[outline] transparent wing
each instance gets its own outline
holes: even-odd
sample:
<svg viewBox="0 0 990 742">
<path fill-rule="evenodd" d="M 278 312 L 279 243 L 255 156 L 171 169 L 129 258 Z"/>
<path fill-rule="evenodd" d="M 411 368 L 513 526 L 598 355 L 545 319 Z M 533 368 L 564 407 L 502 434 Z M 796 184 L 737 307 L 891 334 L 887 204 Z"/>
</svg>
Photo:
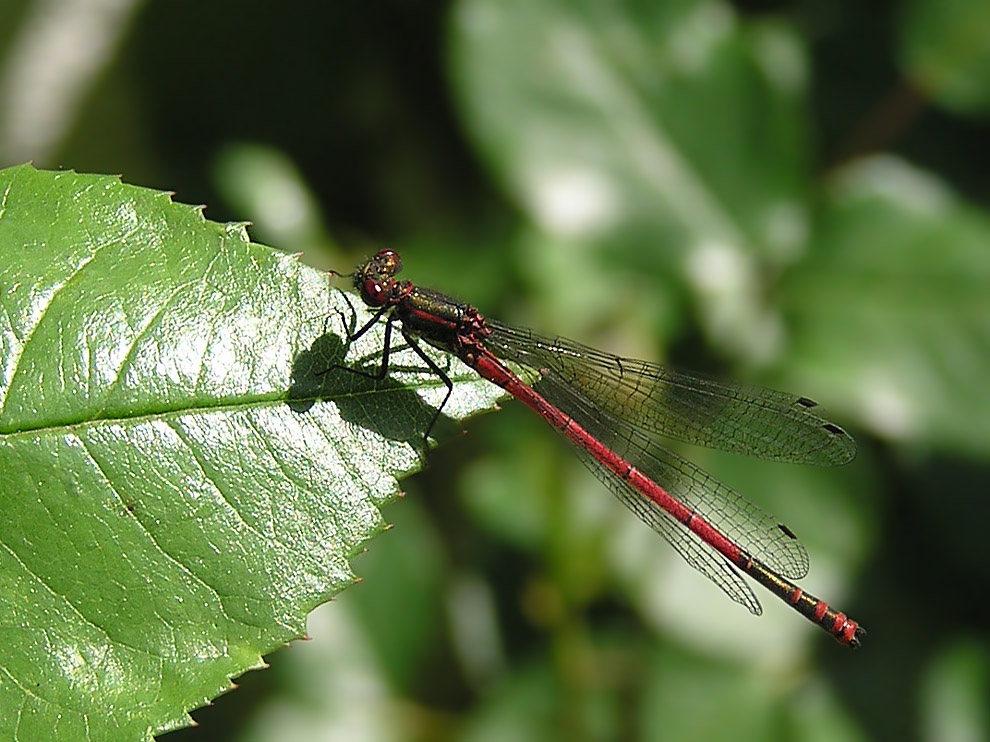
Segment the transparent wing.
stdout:
<svg viewBox="0 0 990 742">
<path fill-rule="evenodd" d="M 648 362 L 613 356 L 564 338 L 548 338 L 488 320 L 492 335 L 483 342 L 495 355 L 512 359 L 553 377 L 628 426 L 690 443 L 777 461 L 831 465 L 847 463 L 855 457 L 855 442 L 846 432 L 816 413 L 816 404 L 809 399 L 759 387 L 735 385 L 676 372 Z"/>
<path fill-rule="evenodd" d="M 584 449 L 574 446 L 581 460 L 613 493 L 618 499 L 644 522 L 663 537 L 687 563 L 705 575 L 735 601 L 743 605 L 752 613 L 758 615 L 762 614 L 762 607 L 751 589 L 728 561 L 709 546 L 696 534 L 691 531 L 661 508 L 623 481 L 616 477 Z"/>
<path fill-rule="evenodd" d="M 545 369 L 533 387 L 551 403 L 573 419 L 599 441 L 621 456 L 662 487 L 672 496 L 689 507 L 736 545 L 785 577 L 796 580 L 807 575 L 809 560 L 806 549 L 796 537 L 767 513 L 697 467 L 620 420 L 614 419 L 570 385 L 569 381 L 552 370 Z M 707 576 L 734 600 L 744 605 L 753 613 L 761 613 L 760 604 L 731 563 L 693 532 L 651 500 L 607 469 L 580 446 L 575 446 L 580 458 L 625 505 L 666 540 L 692 566 Z"/>
</svg>

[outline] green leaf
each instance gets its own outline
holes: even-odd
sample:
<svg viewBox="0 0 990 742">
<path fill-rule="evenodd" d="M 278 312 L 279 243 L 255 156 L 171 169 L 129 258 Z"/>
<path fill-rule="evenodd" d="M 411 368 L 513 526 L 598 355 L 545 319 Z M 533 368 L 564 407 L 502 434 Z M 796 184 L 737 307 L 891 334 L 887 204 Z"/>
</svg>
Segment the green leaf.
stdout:
<svg viewBox="0 0 990 742">
<path fill-rule="evenodd" d="M 725 739 L 728 734 L 737 740 L 801 739 L 810 740 L 859 739 L 857 726 L 844 716 L 841 699 L 828 685 L 800 676 L 793 664 L 761 664 L 721 663 L 661 645 L 648 647 L 644 653 L 643 699 L 638 709 L 641 739 L 707 740 Z"/>
<path fill-rule="evenodd" d="M 418 468 L 423 432 L 445 389 L 408 351 L 393 354 L 396 371 L 380 383 L 330 367 L 343 361 L 342 320 L 351 320 L 350 304 L 329 289 L 326 276 L 299 264 L 294 257 L 249 242 L 242 226 L 210 223 L 194 208 L 173 203 L 167 194 L 125 185 L 113 177 L 40 172 L 26 166 L 0 171 L 0 473 L 0 607 L 5 633 L 0 645 L 0 738 L 111 740 L 139 739 L 189 723 L 186 713 L 231 687 L 229 679 L 263 664 L 261 656 L 304 633 L 306 613 L 353 581 L 347 559 L 384 526 L 378 508 L 396 495 L 395 477 Z M 456 419 L 490 404 L 499 391 L 459 365 L 449 366 L 456 393 L 444 413 Z M 380 358 L 381 332 L 373 332 L 350 348 L 357 362 L 373 367 Z"/>
<path fill-rule="evenodd" d="M 557 321 L 562 317 L 579 317 L 595 304 L 594 290 L 623 298 L 615 312 L 631 328 L 630 316 L 666 316 L 667 327 L 682 327 L 677 312 L 694 303 L 704 331 L 723 355 L 765 364 L 773 354 L 777 317 L 765 302 L 766 278 L 802 254 L 808 234 L 805 52 L 793 31 L 782 24 L 742 22 L 728 3 L 705 0 L 647 3 L 630 0 L 460 0 L 454 13 L 451 72 L 467 126 L 490 170 L 539 229 L 520 248 L 520 267 L 536 281 L 554 316 L 554 327 L 580 335 L 586 328 Z M 575 275 L 599 277 L 588 293 L 573 291 Z M 656 325 L 641 332 L 656 338 Z"/>
<path fill-rule="evenodd" d="M 990 691 L 990 651 L 984 642 L 965 636 L 945 643 L 927 664 L 925 676 L 919 690 L 919 715 L 922 719 L 921 728 L 926 729 L 929 739 L 942 739 L 978 740 L 990 737 L 990 716 L 985 699 Z"/>
<path fill-rule="evenodd" d="M 901 58 L 907 74 L 917 87 L 947 108 L 960 113 L 990 113 L 990 87 L 986 84 L 990 74 L 990 5 L 984 0 L 914 0 L 907 5 L 905 19 L 901 31 Z"/>
<path fill-rule="evenodd" d="M 802 379 L 801 386 L 815 389 L 835 407 L 885 437 L 983 457 L 990 453 L 990 397 L 985 393 L 990 366 L 990 218 L 983 212 L 966 204 L 939 181 L 896 160 L 878 157 L 842 171 L 834 180 L 822 214 L 812 254 L 782 283 L 785 311 L 790 315 L 794 341 L 791 370 Z"/>
<path fill-rule="evenodd" d="M 777 25 L 742 25 L 728 3 L 694 0 L 661 3 L 554 0 L 461 0 L 455 14 L 451 71 L 467 123 L 489 166 L 535 221 L 551 234 L 592 237 L 636 225 L 665 238 L 668 250 L 705 241 L 735 246 L 749 240 L 761 251 L 790 250 L 803 236 L 801 199 L 806 169 L 801 111 L 805 81 L 803 55 L 791 31 Z"/>
</svg>

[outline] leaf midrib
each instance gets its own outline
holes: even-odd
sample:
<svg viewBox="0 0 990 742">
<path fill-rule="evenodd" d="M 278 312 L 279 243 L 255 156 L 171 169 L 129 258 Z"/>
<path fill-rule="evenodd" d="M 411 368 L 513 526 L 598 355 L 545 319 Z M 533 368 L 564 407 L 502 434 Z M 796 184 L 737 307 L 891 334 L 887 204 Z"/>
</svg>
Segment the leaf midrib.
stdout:
<svg viewBox="0 0 990 742">
<path fill-rule="evenodd" d="M 0 441 L 10 441 L 43 433 L 53 433 L 74 432 L 105 425 L 159 421 L 196 413 L 204 414 L 258 409 L 291 404 L 330 402 L 367 398 L 372 399 L 381 394 L 394 394 L 402 390 L 431 389 L 444 386 L 444 382 L 434 376 L 435 380 L 424 379 L 415 383 L 404 382 L 399 386 L 391 386 L 384 388 L 372 388 L 356 391 L 329 392 L 324 394 L 290 397 L 282 390 L 277 396 L 261 395 L 237 403 L 225 402 L 208 405 L 192 405 L 185 407 L 166 408 L 138 414 L 96 418 L 0 432 Z M 480 378 L 474 371 L 449 375 L 450 380 L 455 383 L 474 381 Z"/>
</svg>

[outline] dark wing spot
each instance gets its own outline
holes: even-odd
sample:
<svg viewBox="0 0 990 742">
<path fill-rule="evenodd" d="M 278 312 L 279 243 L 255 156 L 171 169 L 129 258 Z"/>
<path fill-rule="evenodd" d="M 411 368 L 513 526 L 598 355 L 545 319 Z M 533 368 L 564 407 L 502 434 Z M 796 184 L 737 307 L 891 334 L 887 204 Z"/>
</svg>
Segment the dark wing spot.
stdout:
<svg viewBox="0 0 990 742">
<path fill-rule="evenodd" d="M 837 425 L 830 423 L 825 423 L 822 427 L 827 431 L 833 434 L 843 436 L 845 435 L 845 431 Z"/>
<path fill-rule="evenodd" d="M 792 539 L 797 539 L 797 536 L 785 525 L 781 523 L 776 524 L 780 530 L 787 536 Z"/>
<path fill-rule="evenodd" d="M 806 408 L 812 408 L 817 406 L 816 402 L 808 398 L 804 397 L 799 397 L 796 401 L 797 404 Z"/>
</svg>

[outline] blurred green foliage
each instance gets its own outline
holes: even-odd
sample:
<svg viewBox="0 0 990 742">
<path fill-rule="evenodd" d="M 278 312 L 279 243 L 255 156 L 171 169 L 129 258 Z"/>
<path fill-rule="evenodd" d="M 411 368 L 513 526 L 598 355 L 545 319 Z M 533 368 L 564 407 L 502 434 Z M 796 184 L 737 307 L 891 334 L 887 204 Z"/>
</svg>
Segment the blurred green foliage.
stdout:
<svg viewBox="0 0 990 742">
<path fill-rule="evenodd" d="M 210 219 L 252 219 L 257 239 L 342 271 L 384 243 L 403 252 L 408 277 L 470 301 L 487 314 L 620 352 L 785 388 L 817 398 L 858 436 L 861 457 L 843 471 L 808 470 L 685 449 L 690 458 L 786 522 L 808 545 L 813 565 L 805 586 L 859 619 L 870 631 L 861 652 L 845 653 L 769 598 L 759 620 L 732 604 L 606 495 L 538 419 L 509 403 L 503 412 L 473 421 L 432 455 L 428 469 L 405 483 L 409 497 L 384 512 L 396 530 L 373 541 L 353 567 L 366 580 L 311 616 L 313 642 L 271 655 L 272 671 L 245 675 L 242 688 L 194 715 L 203 726 L 167 738 L 310 739 L 980 739 L 990 735 L 985 699 L 990 676 L 990 631 L 977 597 L 990 579 L 987 488 L 990 447 L 990 246 L 986 61 L 990 23 L 980 0 L 860 3 L 543 0 L 297 4 L 227 3 L 120 3 L 116 14 L 62 16 L 50 4 L 18 0 L 0 9 L 0 166 L 33 159 L 38 166 L 123 174 L 127 182 L 174 190 L 182 203 L 207 203 Z M 80 34 L 72 44 L 59 43 L 58 22 Z"/>
</svg>

